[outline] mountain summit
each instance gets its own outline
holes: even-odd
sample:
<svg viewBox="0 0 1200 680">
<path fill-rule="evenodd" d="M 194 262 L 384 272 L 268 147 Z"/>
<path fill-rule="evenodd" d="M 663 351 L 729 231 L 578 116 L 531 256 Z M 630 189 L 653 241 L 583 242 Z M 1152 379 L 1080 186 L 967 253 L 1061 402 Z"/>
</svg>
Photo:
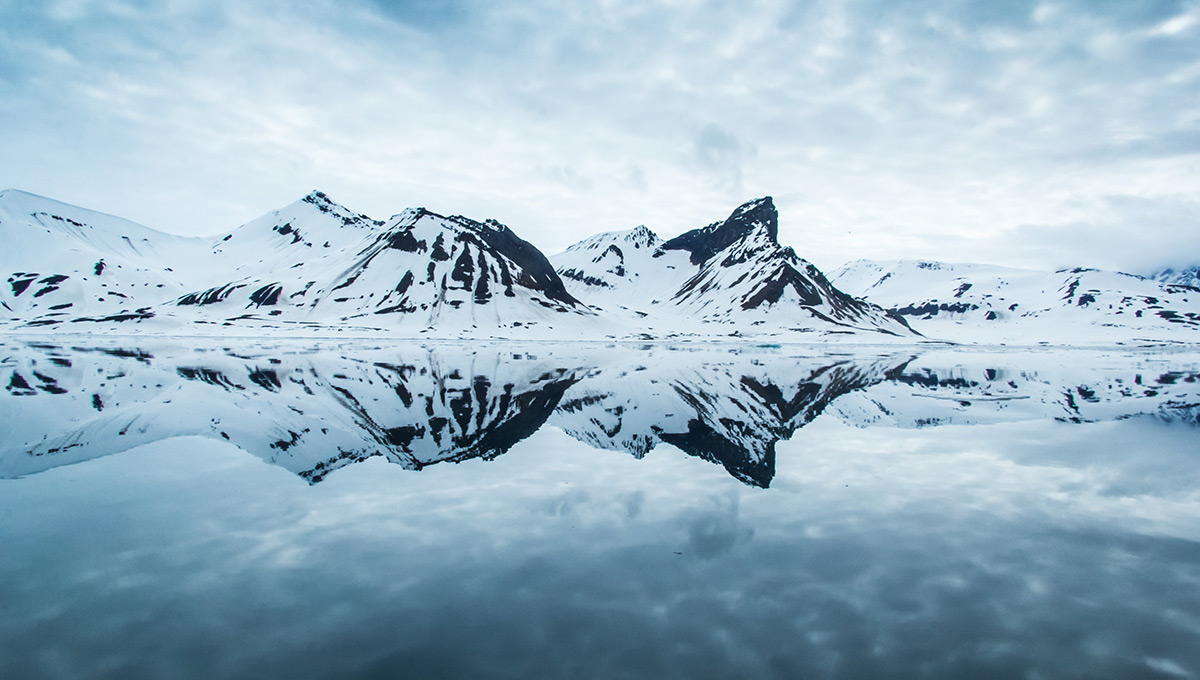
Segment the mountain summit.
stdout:
<svg viewBox="0 0 1200 680">
<path fill-rule="evenodd" d="M 691 264 L 699 265 L 707 261 L 717 253 L 742 240 L 749 238 L 758 230 L 763 230 L 770 243 L 778 244 L 778 214 L 771 197 L 767 196 L 746 203 L 739 207 L 725 221 L 712 224 L 706 227 L 687 232 L 662 244 L 662 250 L 684 250 L 690 253 Z"/>
<path fill-rule="evenodd" d="M 836 333 L 866 331 L 898 336 L 918 336 L 899 315 L 848 295 L 834 287 L 817 268 L 778 243 L 778 212 L 769 196 L 741 204 L 727 219 L 687 232 L 662 243 L 652 232 L 647 239 L 632 232 L 613 232 L 586 239 L 552 258 L 573 295 L 602 309 L 644 320 L 648 328 L 667 318 L 673 326 L 695 332 L 706 327 L 710 333 L 725 325 L 728 333 Z M 642 247 L 630 249 L 633 242 Z"/>
</svg>

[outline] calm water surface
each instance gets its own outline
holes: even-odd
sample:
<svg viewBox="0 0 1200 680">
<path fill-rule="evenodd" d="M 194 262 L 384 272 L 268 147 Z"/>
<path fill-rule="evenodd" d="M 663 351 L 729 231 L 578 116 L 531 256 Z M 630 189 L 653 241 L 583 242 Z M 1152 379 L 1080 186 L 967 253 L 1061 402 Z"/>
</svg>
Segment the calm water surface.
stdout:
<svg viewBox="0 0 1200 680">
<path fill-rule="evenodd" d="M 679 678 L 968 678 L 1198 677 L 1200 665 L 1200 354 L 1184 352 L 1056 351 L 996 352 L 929 347 L 831 352 L 826 348 L 316 344 L 45 342 L 0 338 L 0 678 L 528 677 Z"/>
</svg>

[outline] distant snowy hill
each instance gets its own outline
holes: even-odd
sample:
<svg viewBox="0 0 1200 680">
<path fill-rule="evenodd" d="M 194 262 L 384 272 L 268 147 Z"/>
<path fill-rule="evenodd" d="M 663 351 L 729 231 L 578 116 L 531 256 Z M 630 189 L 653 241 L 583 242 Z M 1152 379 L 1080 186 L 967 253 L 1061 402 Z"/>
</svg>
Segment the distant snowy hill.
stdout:
<svg viewBox="0 0 1200 680">
<path fill-rule="evenodd" d="M 1183 285 L 1194 287 L 1200 287 L 1200 265 L 1177 270 L 1170 268 L 1164 269 L 1148 277 L 1149 278 L 1166 284 Z"/>
<path fill-rule="evenodd" d="M 901 317 L 874 304 L 853 298 L 834 287 L 818 269 L 778 243 L 778 215 L 770 196 L 743 204 L 725 220 L 683 234 L 665 242 L 645 227 L 590 237 L 551 258 L 570 292 L 588 304 L 642 323 L 650 330 L 663 323 L 691 331 L 702 326 L 712 329 L 724 326 L 731 332 L 764 334 L 827 333 L 865 331 L 905 337 L 916 337 Z"/>
<path fill-rule="evenodd" d="M 1187 370 L 1167 370 L 1163 354 L 1122 355 L 1110 352 L 1083 349 L 1014 353 L 1006 349 L 961 351 L 957 349 L 940 349 L 913 357 L 868 390 L 855 391 L 839 399 L 829 411 L 856 427 L 887 426 L 914 428 L 1045 420 L 1075 423 L 1099 422 L 1149 416 L 1158 420 L 1200 424 L 1200 381 L 1195 354 L 1172 355 L 1170 366 Z"/>
<path fill-rule="evenodd" d="M 193 256 L 206 248 L 205 240 L 183 238 L 161 233 L 117 217 L 91 211 L 19 191 L 0 191 L 0 271 L 8 283 L 0 291 L 0 313 L 15 323 L 37 327 L 73 322 L 74 330 L 89 331 L 99 323 L 111 324 L 126 319 L 149 318 L 150 307 L 183 293 L 189 284 L 203 279 L 204 263 Z"/>
<path fill-rule="evenodd" d="M 968 342 L 1004 342 L 1027 344 L 1042 342 L 1088 343 L 1139 341 L 1200 341 L 1200 290 L 1193 287 L 1159 282 L 1128 274 L 1078 268 L 1048 272 L 972 264 L 953 264 L 913 260 L 884 262 L 855 261 L 835 271 L 830 278 L 843 290 L 897 311 L 925 336 Z"/>
</svg>

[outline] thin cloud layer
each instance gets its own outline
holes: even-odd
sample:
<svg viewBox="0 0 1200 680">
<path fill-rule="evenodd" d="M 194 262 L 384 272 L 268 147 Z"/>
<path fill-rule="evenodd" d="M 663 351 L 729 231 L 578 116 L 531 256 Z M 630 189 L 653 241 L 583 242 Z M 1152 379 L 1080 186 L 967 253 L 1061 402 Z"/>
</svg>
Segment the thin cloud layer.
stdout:
<svg viewBox="0 0 1200 680">
<path fill-rule="evenodd" d="M 355 210 L 380 218 L 411 205 L 502 220 L 549 253 L 595 232 L 644 224 L 667 236 L 719 219 L 744 200 L 771 193 L 781 209 L 781 239 L 825 269 L 855 258 L 917 257 L 1040 267 L 1095 265 L 1140 271 L 1195 262 L 1200 188 L 1200 2 L 752 2 L 735 6 L 698 0 L 551 2 L 310 1 L 303 3 L 62 0 L 37 4 L 0 0 L 0 183 L 125 216 L 161 229 L 190 234 L 216 233 L 320 188 Z"/>
</svg>

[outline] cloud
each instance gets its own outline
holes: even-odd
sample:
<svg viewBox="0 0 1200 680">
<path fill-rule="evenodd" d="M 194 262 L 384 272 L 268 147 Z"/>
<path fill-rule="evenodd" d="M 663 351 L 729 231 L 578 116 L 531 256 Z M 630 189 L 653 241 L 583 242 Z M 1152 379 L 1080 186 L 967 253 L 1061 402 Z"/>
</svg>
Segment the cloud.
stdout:
<svg viewBox="0 0 1200 680">
<path fill-rule="evenodd" d="M 739 520 L 739 501 L 737 495 L 729 495 L 725 497 L 713 497 L 706 508 L 686 520 L 688 537 L 685 553 L 706 560 L 729 552 L 752 539 L 754 535 L 754 528 L 746 525 Z"/>
<path fill-rule="evenodd" d="M 372 0 L 369 4 L 374 6 L 380 14 L 391 19 L 422 30 L 438 32 L 465 22 L 469 18 L 470 3 L 458 0 Z"/>
<path fill-rule="evenodd" d="M 1186 196 L 1148 198 L 1135 195 L 1112 195 L 1099 198 L 1096 205 L 1085 205 L 1084 212 L 1104 217 L 1054 224 L 1026 224 L 995 240 L 997 248 L 1004 242 L 1012 243 L 1034 263 L 1061 267 L 1082 265 L 1121 270 L 1137 274 L 1147 275 L 1166 267 L 1185 267 L 1196 262 L 1200 248 L 1200 198 Z"/>
<path fill-rule="evenodd" d="M 321 187 L 355 210 L 382 217 L 411 205 L 502 220 L 548 252 L 597 231 L 645 224 L 666 236 L 709 223 L 751 196 L 805 194 L 803 206 L 781 204 L 781 234 L 821 266 L 892 252 L 937 259 L 971 254 L 955 244 L 993 240 L 990 256 L 1002 265 L 1030 256 L 1028 244 L 997 241 L 1023 224 L 1099 225 L 1106 220 L 1103 197 L 1125 193 L 1169 205 L 1176 197 L 1195 198 L 1200 142 L 1200 47 L 1194 39 L 1200 6 L 1191 2 L 844 3 L 840 2 L 716 4 L 611 0 L 596 4 L 314 0 L 308 3 L 72 2 L 0 5 L 0 185 L 23 188 L 184 233 L 216 233 Z"/>
<path fill-rule="evenodd" d="M 692 150 L 694 158 L 699 165 L 713 174 L 718 180 L 718 186 L 724 191 L 737 194 L 743 190 L 743 167 L 746 162 L 754 158 L 757 152 L 753 145 L 743 141 L 731 133 L 714 124 L 707 124 L 698 129 L 692 138 Z"/>
</svg>

